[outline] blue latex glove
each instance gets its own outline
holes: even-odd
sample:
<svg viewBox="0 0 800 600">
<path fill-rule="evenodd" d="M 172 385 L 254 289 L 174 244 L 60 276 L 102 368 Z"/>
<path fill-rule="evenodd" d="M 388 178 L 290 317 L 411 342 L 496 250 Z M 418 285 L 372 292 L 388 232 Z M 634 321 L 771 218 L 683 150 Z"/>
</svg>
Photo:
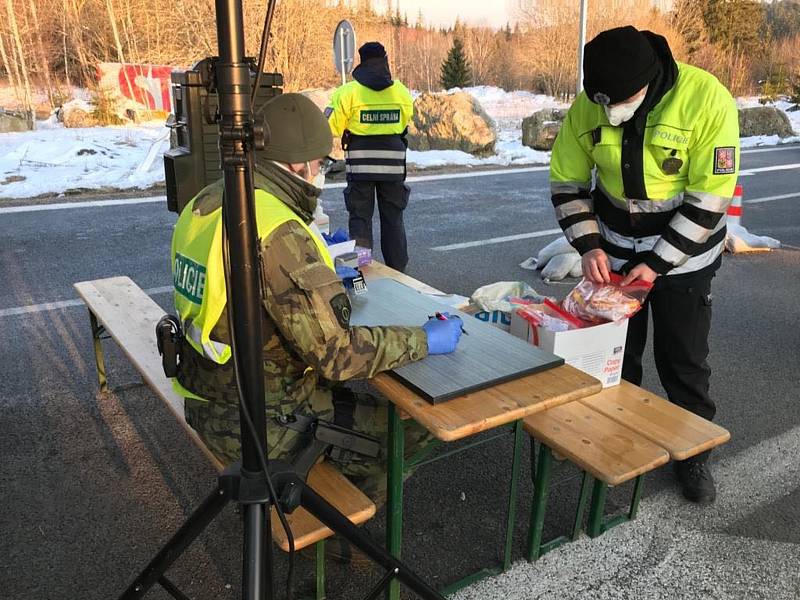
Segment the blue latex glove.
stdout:
<svg viewBox="0 0 800 600">
<path fill-rule="evenodd" d="M 330 245 L 350 240 L 347 233 L 343 228 L 339 228 L 332 234 L 321 233 L 327 244 Z"/>
<path fill-rule="evenodd" d="M 461 320 L 456 318 L 446 320 L 430 319 L 421 327 L 426 331 L 428 347 L 428 353 L 432 355 L 441 354 L 446 354 L 454 352 L 462 333 L 462 324 Z M 449 317 L 448 313 L 442 313 L 444 316 Z"/>
<path fill-rule="evenodd" d="M 345 266 L 336 266 L 335 268 L 337 276 L 342 280 L 351 279 L 355 278 L 359 276 L 359 272 L 355 269 L 351 267 Z"/>
</svg>

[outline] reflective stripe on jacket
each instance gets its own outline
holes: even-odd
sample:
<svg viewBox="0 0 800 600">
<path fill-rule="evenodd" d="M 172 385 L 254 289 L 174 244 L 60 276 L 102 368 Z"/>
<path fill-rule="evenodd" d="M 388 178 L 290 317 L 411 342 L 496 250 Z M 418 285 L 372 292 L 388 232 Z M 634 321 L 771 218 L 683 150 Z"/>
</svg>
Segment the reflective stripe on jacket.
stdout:
<svg viewBox="0 0 800 600">
<path fill-rule="evenodd" d="M 593 103 L 581 92 L 568 112 L 553 148 L 550 176 L 552 198 L 558 220 L 568 240 L 582 254 L 594 248 L 603 248 L 608 254 L 614 271 L 643 261 L 660 274 L 677 274 L 697 271 L 713 264 L 721 254 L 725 235 L 725 213 L 734 191 L 739 169 L 739 141 L 738 114 L 735 103 L 727 89 L 711 74 L 690 65 L 678 63 L 678 76 L 674 85 L 648 113 L 641 151 L 634 154 L 638 161 L 622 160 L 624 144 L 631 143 L 623 127 L 614 127 L 609 124 L 602 106 Z M 626 198 L 626 180 L 643 175 L 645 198 Z M 592 191 L 592 171 L 595 170 L 596 182 Z"/>
<path fill-rule="evenodd" d="M 211 339 L 211 333 L 221 316 L 227 302 L 222 249 L 222 208 L 217 209 L 206 215 L 193 214 L 193 199 L 181 212 L 174 231 L 171 250 L 175 306 L 182 324 L 187 342 L 199 353 L 218 364 L 224 364 L 230 359 L 231 350 L 228 345 Z M 333 261 L 324 242 L 315 235 L 311 231 L 298 215 L 277 198 L 258 188 L 255 192 L 255 202 L 258 238 L 265 239 L 280 226 L 289 221 L 295 221 L 308 230 L 327 266 L 334 270 Z"/>
<path fill-rule="evenodd" d="M 333 135 L 342 137 L 345 151 L 346 167 L 348 180 L 401 181 L 406 177 L 406 147 L 405 134 L 407 126 L 413 115 L 413 100 L 409 91 L 401 82 L 395 80 L 392 85 L 382 90 L 374 90 L 356 81 L 352 81 L 338 88 L 334 93 L 326 112 Z"/>
</svg>

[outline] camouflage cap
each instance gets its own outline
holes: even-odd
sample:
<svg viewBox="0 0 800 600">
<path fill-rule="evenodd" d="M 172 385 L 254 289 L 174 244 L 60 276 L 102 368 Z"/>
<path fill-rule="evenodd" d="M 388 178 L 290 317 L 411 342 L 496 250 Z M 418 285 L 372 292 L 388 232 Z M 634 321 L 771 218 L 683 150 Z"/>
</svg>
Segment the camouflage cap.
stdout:
<svg viewBox="0 0 800 600">
<path fill-rule="evenodd" d="M 258 115 L 263 117 L 269 127 L 269 138 L 266 147 L 256 153 L 256 160 L 272 160 L 284 163 L 300 163 L 322 158 L 329 154 L 332 148 L 332 135 L 328 122 L 318 107 L 307 97 L 298 93 L 287 93 L 279 95 L 268 102 L 258 111 Z"/>
</svg>

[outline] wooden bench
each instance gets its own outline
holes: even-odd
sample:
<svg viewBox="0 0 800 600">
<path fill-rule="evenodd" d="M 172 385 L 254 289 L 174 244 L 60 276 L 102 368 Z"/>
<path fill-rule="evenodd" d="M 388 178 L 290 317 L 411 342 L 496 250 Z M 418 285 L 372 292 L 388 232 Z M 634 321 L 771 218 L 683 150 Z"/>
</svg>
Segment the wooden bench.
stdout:
<svg viewBox="0 0 800 600">
<path fill-rule="evenodd" d="M 183 398 L 174 391 L 170 381 L 164 375 L 155 340 L 155 326 L 165 312 L 127 276 L 74 283 L 74 287 L 85 303 L 89 311 L 100 390 L 106 392 L 107 384 L 105 366 L 101 341 L 106 333 L 118 344 L 149 386 L 166 404 L 192 441 L 204 454 L 218 471 L 224 467 L 185 420 Z M 375 515 L 376 508 L 373 502 L 367 497 L 330 463 L 324 462 L 314 465 L 307 481 L 319 494 L 356 524 L 362 524 Z M 332 535 L 331 531 L 301 507 L 287 517 L 295 542 L 296 551 L 317 542 L 317 598 L 324 598 L 324 540 Z M 289 552 L 288 539 L 273 509 L 272 528 L 273 538 L 282 550 Z"/>
<path fill-rule="evenodd" d="M 636 431 L 642 436 L 667 450 L 673 460 L 681 461 L 690 458 L 727 442 L 730 438 L 730 433 L 725 429 L 676 405 L 671 402 L 624 380 L 619 385 L 605 389 L 600 393 L 581 399 L 582 403 L 612 419 Z"/>
<path fill-rule="evenodd" d="M 650 392 L 624 381 L 620 384 L 575 402 L 560 406 L 526 418 L 525 429 L 535 439 L 542 443 L 536 467 L 531 468 L 535 486 L 528 542 L 528 557 L 531 562 L 567 541 L 576 539 L 580 534 L 589 491 L 593 488 L 587 531 L 590 537 L 596 537 L 612 527 L 635 518 L 641 496 L 644 474 L 672 460 L 684 460 L 725 443 L 731 437 L 728 431 Z M 571 536 L 561 536 L 543 544 L 541 539 L 552 465 L 552 451 L 559 453 L 579 467 L 584 473 Z M 622 484 L 635 478 L 633 494 L 628 512 L 604 522 L 604 509 L 608 487 Z"/>
</svg>

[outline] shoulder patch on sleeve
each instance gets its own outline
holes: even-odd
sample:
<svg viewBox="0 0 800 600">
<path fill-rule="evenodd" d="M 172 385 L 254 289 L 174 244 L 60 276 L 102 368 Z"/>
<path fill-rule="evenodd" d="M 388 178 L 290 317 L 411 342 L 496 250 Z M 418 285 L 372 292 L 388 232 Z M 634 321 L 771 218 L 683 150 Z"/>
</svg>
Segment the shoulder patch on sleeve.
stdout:
<svg viewBox="0 0 800 600">
<path fill-rule="evenodd" d="M 330 301 L 331 306 L 339 324 L 344 329 L 350 328 L 349 327 L 351 312 L 351 305 L 348 296 L 344 293 L 340 293 L 332 298 Z"/>
<path fill-rule="evenodd" d="M 326 107 L 323 114 L 324 114 L 325 118 L 329 118 L 334 111 L 333 107 L 329 106 L 327 107 Z"/>
<path fill-rule="evenodd" d="M 716 147 L 714 150 L 714 166 L 713 171 L 714 175 L 732 174 L 736 172 L 735 157 L 735 147 Z"/>
</svg>

